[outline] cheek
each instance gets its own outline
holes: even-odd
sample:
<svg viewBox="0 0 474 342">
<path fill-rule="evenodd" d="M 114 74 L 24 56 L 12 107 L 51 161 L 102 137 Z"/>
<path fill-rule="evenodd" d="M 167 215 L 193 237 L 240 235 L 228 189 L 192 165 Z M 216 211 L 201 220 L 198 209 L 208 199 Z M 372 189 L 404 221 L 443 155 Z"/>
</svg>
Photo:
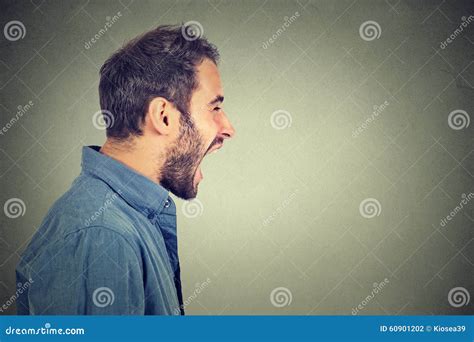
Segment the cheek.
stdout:
<svg viewBox="0 0 474 342">
<path fill-rule="evenodd" d="M 214 117 L 210 114 L 206 119 L 199 123 L 198 128 L 205 142 L 209 144 L 212 142 L 217 135 L 218 131 L 218 125 Z"/>
<path fill-rule="evenodd" d="M 210 143 L 217 137 L 218 133 L 218 124 L 214 121 L 212 121 L 212 123 L 209 128 L 208 133 L 208 137 L 210 141 Z"/>
</svg>

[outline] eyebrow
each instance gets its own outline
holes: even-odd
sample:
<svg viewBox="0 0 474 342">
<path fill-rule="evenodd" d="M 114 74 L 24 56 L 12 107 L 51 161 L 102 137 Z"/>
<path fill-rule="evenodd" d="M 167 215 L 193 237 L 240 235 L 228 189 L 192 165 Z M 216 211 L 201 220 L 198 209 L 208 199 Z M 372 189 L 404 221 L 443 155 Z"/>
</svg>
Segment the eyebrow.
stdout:
<svg viewBox="0 0 474 342">
<path fill-rule="evenodd" d="M 212 100 L 211 101 L 208 105 L 214 105 L 218 103 L 222 103 L 224 100 L 224 96 L 220 95 L 218 95 Z"/>
</svg>

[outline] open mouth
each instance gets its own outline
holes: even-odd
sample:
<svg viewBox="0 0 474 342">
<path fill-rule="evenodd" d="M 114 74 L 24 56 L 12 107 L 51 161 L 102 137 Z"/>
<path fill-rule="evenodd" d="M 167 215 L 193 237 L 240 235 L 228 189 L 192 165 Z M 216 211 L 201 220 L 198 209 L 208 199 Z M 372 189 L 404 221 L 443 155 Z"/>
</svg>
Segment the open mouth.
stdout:
<svg viewBox="0 0 474 342">
<path fill-rule="evenodd" d="M 212 143 L 206 152 L 203 156 L 196 170 L 195 175 L 195 184 L 197 184 L 203 179 L 203 175 L 201 167 L 201 164 L 203 160 L 207 155 L 215 152 L 222 147 L 223 143 L 221 141 L 217 141 Z"/>
</svg>

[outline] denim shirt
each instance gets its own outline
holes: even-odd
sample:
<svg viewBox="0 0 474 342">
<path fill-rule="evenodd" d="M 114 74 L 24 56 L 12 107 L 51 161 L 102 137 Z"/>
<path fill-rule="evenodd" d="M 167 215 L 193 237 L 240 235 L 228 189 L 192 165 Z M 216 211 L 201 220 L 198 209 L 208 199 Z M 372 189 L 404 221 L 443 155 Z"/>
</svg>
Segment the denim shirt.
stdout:
<svg viewBox="0 0 474 342">
<path fill-rule="evenodd" d="M 116 315 L 175 315 L 184 314 L 182 300 L 177 242 L 176 207 L 167 190 L 160 185 L 141 175 L 119 162 L 99 152 L 99 146 L 83 147 L 82 172 L 74 181 L 70 189 L 53 205 L 21 257 L 16 272 L 18 297 L 17 302 L 18 314 L 65 315 L 101 314 Z"/>
</svg>

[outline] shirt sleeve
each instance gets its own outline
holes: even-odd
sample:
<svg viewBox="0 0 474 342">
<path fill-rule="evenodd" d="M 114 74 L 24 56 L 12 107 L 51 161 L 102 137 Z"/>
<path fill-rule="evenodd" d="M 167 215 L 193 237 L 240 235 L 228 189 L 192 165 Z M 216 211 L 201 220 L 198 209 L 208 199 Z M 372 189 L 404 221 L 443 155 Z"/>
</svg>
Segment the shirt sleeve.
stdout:
<svg viewBox="0 0 474 342">
<path fill-rule="evenodd" d="M 139 315 L 144 314 L 145 306 L 142 265 L 136 250 L 132 246 L 122 235 L 110 229 L 103 227 L 88 227 L 69 234 L 58 243 L 57 242 L 36 258 L 30 270 L 30 276 L 33 281 L 28 293 L 28 303 L 30 314 L 49 315 Z"/>
</svg>

